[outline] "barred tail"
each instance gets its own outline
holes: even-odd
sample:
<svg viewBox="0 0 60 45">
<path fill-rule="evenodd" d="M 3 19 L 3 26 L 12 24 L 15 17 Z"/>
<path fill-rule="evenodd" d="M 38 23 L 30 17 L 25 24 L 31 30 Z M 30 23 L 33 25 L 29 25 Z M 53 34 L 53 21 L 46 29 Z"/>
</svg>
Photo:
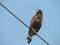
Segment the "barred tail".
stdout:
<svg viewBox="0 0 60 45">
<path fill-rule="evenodd" d="M 27 38 L 28 43 L 30 43 L 32 39 L 32 38 L 29 34 Z"/>
</svg>

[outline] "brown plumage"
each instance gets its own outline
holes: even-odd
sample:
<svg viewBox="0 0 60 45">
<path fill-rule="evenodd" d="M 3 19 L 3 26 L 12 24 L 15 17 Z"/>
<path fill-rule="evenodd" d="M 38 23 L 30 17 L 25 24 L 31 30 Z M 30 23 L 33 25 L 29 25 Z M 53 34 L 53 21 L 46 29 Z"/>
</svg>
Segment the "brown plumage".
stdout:
<svg viewBox="0 0 60 45">
<path fill-rule="evenodd" d="M 37 9 L 35 16 L 32 19 L 30 23 L 30 29 L 29 28 L 28 37 L 27 37 L 28 43 L 30 43 L 32 39 L 32 36 L 36 35 L 37 32 L 39 31 L 40 28 L 41 28 L 41 25 L 42 25 L 42 11 L 40 9 Z M 34 32 L 34 31 L 36 31 Z M 35 32 L 36 32 L 36 33 Z"/>
</svg>

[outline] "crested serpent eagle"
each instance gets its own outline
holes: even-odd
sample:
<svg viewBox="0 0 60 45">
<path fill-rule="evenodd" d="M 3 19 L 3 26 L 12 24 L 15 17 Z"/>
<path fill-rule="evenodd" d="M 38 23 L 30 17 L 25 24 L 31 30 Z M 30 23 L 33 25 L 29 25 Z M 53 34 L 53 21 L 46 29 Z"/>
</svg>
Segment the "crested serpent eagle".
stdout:
<svg viewBox="0 0 60 45">
<path fill-rule="evenodd" d="M 33 17 L 30 23 L 30 28 L 28 34 L 28 38 L 27 36 L 28 43 L 30 43 L 32 39 L 33 36 L 36 35 L 37 31 L 38 32 L 42 25 L 42 12 L 39 8 L 38 10 L 37 8 L 35 16 Z M 36 33 L 35 34 L 35 32 L 36 32 Z"/>
</svg>

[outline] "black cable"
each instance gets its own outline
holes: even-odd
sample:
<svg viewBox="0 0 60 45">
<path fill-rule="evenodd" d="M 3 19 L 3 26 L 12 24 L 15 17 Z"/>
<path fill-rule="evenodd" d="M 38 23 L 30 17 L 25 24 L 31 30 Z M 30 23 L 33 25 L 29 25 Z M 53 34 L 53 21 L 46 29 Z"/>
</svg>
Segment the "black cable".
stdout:
<svg viewBox="0 0 60 45">
<path fill-rule="evenodd" d="M 36 34 L 36 36 L 37 36 L 42 40 L 48 45 L 50 44 L 44 40 L 40 35 Z"/>
<path fill-rule="evenodd" d="M 0 4 L 4 9 L 5 9 L 17 19 L 29 29 L 30 29 L 28 25 L 27 25 L 21 20 L 14 14 L 9 10 L 1 3 Z M 48 45 L 49 45 L 43 38 L 36 33 L 36 35 Z"/>
<path fill-rule="evenodd" d="M 0 5 L 4 8 L 11 14 L 22 23 L 28 28 L 30 28 L 22 21 L 14 14 L 9 10 L 2 4 L 0 2 Z"/>
</svg>

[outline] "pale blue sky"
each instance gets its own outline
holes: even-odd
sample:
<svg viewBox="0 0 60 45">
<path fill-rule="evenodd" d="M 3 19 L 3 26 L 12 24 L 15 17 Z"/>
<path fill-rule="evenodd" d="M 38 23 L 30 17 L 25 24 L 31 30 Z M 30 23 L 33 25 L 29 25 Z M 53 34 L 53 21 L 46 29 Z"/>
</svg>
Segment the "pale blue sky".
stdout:
<svg viewBox="0 0 60 45">
<path fill-rule="evenodd" d="M 31 20 L 35 13 L 36 9 L 38 9 L 38 8 L 42 10 L 43 12 L 43 20 L 42 27 L 38 33 L 40 36 L 41 34 L 41 37 L 45 39 L 50 45 L 60 45 L 60 38 L 59 40 L 60 36 L 60 0 L 0 0 L 1 3 L 3 4 L 17 16 L 29 26 Z M 0 45 L 28 45 L 27 40 L 26 39 L 28 35 L 28 28 L 27 28 L 15 18 L 8 12 L 2 7 L 0 5 Z M 36 36 L 34 36 L 31 43 L 29 45 L 46 45 L 43 41 Z"/>
</svg>

